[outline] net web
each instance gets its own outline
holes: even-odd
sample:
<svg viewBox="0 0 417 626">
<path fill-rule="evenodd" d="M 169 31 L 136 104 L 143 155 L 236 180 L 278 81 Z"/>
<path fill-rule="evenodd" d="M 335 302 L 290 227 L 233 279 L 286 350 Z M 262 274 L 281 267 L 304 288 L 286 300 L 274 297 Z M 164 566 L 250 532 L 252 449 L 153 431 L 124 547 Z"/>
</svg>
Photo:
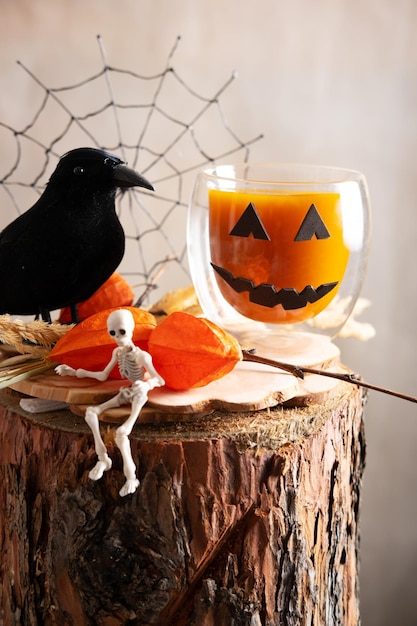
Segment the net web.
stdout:
<svg viewBox="0 0 417 626">
<path fill-rule="evenodd" d="M 31 206 L 43 190 L 60 157 L 69 150 L 84 146 L 99 147 L 118 155 L 147 177 L 155 188 L 155 193 L 130 189 L 117 195 L 117 211 L 126 234 L 126 254 L 118 270 L 133 287 L 138 305 L 149 305 L 164 293 L 190 282 L 186 252 L 186 215 L 193 182 L 197 171 L 223 160 L 248 161 L 251 145 L 262 136 L 243 141 L 231 128 L 222 109 L 222 97 L 237 75 L 233 72 L 210 97 L 201 95 L 182 79 L 173 62 L 180 38 L 176 40 L 161 71 L 151 75 L 114 67 L 108 64 L 102 38 L 97 37 L 102 68 L 97 73 L 68 86 L 51 88 L 23 64 L 18 63 L 34 84 L 38 93 L 35 111 L 29 122 L 19 129 L 0 121 L 0 140 L 10 162 L 1 164 L 0 187 L 3 227 L 19 214 Z"/>
</svg>

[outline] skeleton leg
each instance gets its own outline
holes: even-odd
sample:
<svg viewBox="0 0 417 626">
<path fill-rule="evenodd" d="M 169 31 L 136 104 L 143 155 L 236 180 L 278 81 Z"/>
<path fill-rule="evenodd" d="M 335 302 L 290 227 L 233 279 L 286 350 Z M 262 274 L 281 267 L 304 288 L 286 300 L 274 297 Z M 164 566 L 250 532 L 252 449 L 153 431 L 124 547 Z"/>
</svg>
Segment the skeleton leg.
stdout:
<svg viewBox="0 0 417 626">
<path fill-rule="evenodd" d="M 122 497 L 135 492 L 139 484 L 139 481 L 136 476 L 136 467 L 132 457 L 129 436 L 138 417 L 142 408 L 147 400 L 147 393 L 149 388 L 147 384 L 141 381 L 137 381 L 132 387 L 132 407 L 130 415 L 126 421 L 116 430 L 115 441 L 121 452 L 123 460 L 123 472 L 127 480 L 119 492 Z"/>
<path fill-rule="evenodd" d="M 95 449 L 98 456 L 98 460 L 95 466 L 89 473 L 89 478 L 96 481 L 102 477 L 104 472 L 109 470 L 113 464 L 107 453 L 107 450 L 100 433 L 99 424 L 99 416 L 106 409 L 120 406 L 119 394 L 113 398 L 108 401 L 96 406 L 89 406 L 86 411 L 85 420 L 89 426 L 93 433 Z"/>
</svg>

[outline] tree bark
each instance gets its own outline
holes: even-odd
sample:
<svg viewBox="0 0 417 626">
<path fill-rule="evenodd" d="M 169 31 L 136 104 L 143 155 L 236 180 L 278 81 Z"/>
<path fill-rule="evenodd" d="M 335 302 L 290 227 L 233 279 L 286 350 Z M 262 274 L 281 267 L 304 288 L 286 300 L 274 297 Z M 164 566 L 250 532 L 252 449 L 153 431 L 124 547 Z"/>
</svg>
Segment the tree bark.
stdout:
<svg viewBox="0 0 417 626">
<path fill-rule="evenodd" d="M 0 542 L 1 572 L 0 623 L 4 626 L 28 625 L 63 626 L 171 625 L 186 626 L 274 625 L 293 626 L 355 626 L 360 623 L 358 593 L 359 537 L 358 518 L 365 449 L 363 426 L 363 394 L 355 386 L 341 384 L 336 394 L 319 405 L 302 408 L 282 407 L 238 415 L 218 412 L 185 424 L 138 424 L 131 435 L 132 451 L 139 468 L 140 487 L 134 495 L 121 498 L 118 492 L 124 481 L 119 451 L 112 443 L 111 433 L 106 437 L 114 467 L 95 483 L 87 476 L 96 459 L 91 433 L 82 418 L 67 411 L 33 416 L 19 408 L 19 394 L 9 391 L 0 393 Z M 285 438 L 279 428 L 286 424 Z"/>
</svg>

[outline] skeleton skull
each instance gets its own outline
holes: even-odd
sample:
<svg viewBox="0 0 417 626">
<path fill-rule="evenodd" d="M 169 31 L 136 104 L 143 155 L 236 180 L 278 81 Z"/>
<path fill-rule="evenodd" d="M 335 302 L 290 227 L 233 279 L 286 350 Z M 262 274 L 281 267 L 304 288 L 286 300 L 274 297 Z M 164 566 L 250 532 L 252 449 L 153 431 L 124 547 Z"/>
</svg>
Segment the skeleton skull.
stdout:
<svg viewBox="0 0 417 626">
<path fill-rule="evenodd" d="M 124 347 L 131 343 L 135 325 L 134 319 L 130 311 L 123 309 L 125 310 L 116 310 L 109 314 L 107 321 L 107 326 L 108 334 L 112 337 L 119 347 Z"/>
</svg>

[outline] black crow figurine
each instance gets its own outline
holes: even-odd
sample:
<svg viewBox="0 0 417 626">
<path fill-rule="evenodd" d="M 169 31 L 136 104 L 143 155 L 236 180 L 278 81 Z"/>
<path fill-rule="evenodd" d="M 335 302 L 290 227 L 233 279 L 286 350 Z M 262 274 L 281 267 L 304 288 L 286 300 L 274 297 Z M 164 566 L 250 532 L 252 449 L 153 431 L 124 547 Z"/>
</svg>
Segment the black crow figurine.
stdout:
<svg viewBox="0 0 417 626">
<path fill-rule="evenodd" d="M 0 234 L 0 314 L 37 315 L 50 322 L 50 311 L 70 306 L 76 321 L 76 305 L 90 297 L 110 276 L 118 266 L 124 255 L 125 239 L 123 230 L 115 211 L 115 198 L 117 189 L 137 186 L 152 190 L 152 185 L 142 176 L 126 166 L 121 159 L 102 150 L 93 148 L 81 148 L 70 151 L 61 158 L 42 195 L 34 205 L 5 228 Z"/>
</svg>

